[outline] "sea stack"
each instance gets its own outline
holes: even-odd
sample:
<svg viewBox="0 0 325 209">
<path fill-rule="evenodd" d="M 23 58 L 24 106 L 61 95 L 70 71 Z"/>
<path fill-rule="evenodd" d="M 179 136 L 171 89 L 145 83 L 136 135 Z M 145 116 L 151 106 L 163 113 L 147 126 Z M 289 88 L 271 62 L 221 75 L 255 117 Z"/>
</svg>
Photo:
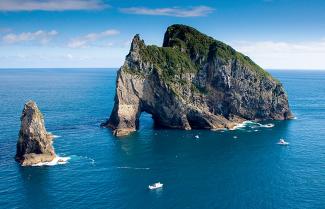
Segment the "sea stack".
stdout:
<svg viewBox="0 0 325 209">
<path fill-rule="evenodd" d="M 50 162 L 56 157 L 52 143 L 53 136 L 47 132 L 44 123 L 44 119 L 42 114 L 34 101 L 28 101 L 25 105 L 21 117 L 21 127 L 19 132 L 19 136 L 17 144 L 17 149 L 15 159 L 19 162 L 24 166 L 28 166 L 39 163 L 44 162 Z"/>
<path fill-rule="evenodd" d="M 141 112 L 146 112 L 151 114 L 156 125 L 163 127 L 189 130 L 194 129 L 209 129 L 213 130 L 224 129 L 231 129 L 237 124 L 247 120 L 283 120 L 293 118 L 290 110 L 287 95 L 281 83 L 246 56 L 238 52 L 231 47 L 204 34 L 191 27 L 183 25 L 171 25 L 166 31 L 162 47 L 146 45 L 139 35 L 134 36 L 130 50 L 123 65 L 117 72 L 115 103 L 109 119 L 102 125 L 112 128 L 115 135 L 120 136 L 126 135 L 138 129 Z"/>
</svg>

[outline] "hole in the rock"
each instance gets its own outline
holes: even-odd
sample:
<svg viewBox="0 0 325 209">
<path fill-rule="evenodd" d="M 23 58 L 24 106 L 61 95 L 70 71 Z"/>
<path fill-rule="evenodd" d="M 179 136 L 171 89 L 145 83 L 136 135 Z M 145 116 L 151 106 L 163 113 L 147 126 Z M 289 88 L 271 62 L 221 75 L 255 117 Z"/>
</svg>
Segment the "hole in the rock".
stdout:
<svg viewBox="0 0 325 209">
<path fill-rule="evenodd" d="M 146 112 L 142 112 L 139 119 L 139 130 L 144 129 L 153 129 L 154 125 L 154 121 L 151 114 L 150 114 Z"/>
</svg>

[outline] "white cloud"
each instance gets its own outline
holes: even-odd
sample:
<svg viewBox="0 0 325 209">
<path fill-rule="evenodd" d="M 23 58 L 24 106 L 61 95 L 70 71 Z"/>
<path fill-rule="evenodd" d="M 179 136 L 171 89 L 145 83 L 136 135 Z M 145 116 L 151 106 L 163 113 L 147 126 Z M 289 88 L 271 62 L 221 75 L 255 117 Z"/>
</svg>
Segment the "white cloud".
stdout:
<svg viewBox="0 0 325 209">
<path fill-rule="evenodd" d="M 119 67 L 124 63 L 125 56 L 128 52 L 129 48 L 115 48 L 107 47 L 87 48 L 83 48 L 73 49 L 65 47 L 46 46 L 42 47 L 36 46 L 31 46 L 23 48 L 5 45 L 0 47 L 0 68 L 71 68 L 69 67 L 78 68 L 115 67 Z"/>
<path fill-rule="evenodd" d="M 89 44 L 101 39 L 106 38 L 104 37 L 112 36 L 116 35 L 120 33 L 119 31 L 114 29 L 110 29 L 99 33 L 91 33 L 84 36 L 75 38 L 71 40 L 68 44 L 68 47 L 73 48 L 80 48 L 85 47 Z"/>
<path fill-rule="evenodd" d="M 103 0 L 40 0 L 1 0 L 0 3 L 0 11 L 4 11 L 8 12 L 13 11 L 32 11 L 36 10 L 43 11 L 54 11 L 75 10 L 98 10 L 103 9 L 109 7 L 107 4 L 105 4 Z"/>
<path fill-rule="evenodd" d="M 214 11 L 214 8 L 213 8 L 206 6 L 195 6 L 197 7 L 179 8 L 181 7 L 161 8 L 157 8 L 137 7 L 121 8 L 120 11 L 124 13 L 132 14 L 145 15 L 153 15 L 164 16 L 185 17 L 193 17 L 206 16 Z"/>
<path fill-rule="evenodd" d="M 66 54 L 66 56 L 65 57 L 71 60 L 72 59 L 75 57 L 71 54 Z"/>
<path fill-rule="evenodd" d="M 322 39 L 317 41 L 299 42 L 278 42 L 272 41 L 250 42 L 241 41 L 230 44 L 239 51 L 249 56 L 258 64 L 265 68 L 284 69 L 325 69 L 325 40 Z"/>
<path fill-rule="evenodd" d="M 50 31 L 47 31 L 40 30 L 33 32 L 25 32 L 18 34 L 11 33 L 7 34 L 2 37 L 3 42 L 10 44 L 21 42 L 36 41 L 42 44 L 45 44 L 49 42 L 52 38 L 58 34 L 58 32 L 54 30 Z"/>
</svg>

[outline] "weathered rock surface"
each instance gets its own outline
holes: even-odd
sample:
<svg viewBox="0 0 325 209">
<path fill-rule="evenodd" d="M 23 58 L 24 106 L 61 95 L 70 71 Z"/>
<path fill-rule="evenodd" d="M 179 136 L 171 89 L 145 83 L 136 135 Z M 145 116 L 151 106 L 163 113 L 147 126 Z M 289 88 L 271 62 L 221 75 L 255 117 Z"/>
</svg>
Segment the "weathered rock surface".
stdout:
<svg viewBox="0 0 325 209">
<path fill-rule="evenodd" d="M 19 162 L 24 166 L 27 166 L 43 162 L 50 162 L 56 157 L 52 143 L 53 136 L 46 131 L 42 114 L 34 101 L 30 101 L 25 104 L 21 117 L 21 126 L 18 139 L 15 159 Z"/>
<path fill-rule="evenodd" d="M 215 130 L 234 127 L 238 123 L 248 120 L 266 120 L 271 119 L 284 120 L 292 117 L 287 96 L 281 83 L 247 57 L 225 44 L 201 33 L 195 29 L 184 25 L 172 25 L 167 30 L 164 37 L 163 47 L 146 45 L 137 34 L 133 39 L 129 53 L 126 57 L 125 63 L 119 70 L 117 74 L 115 103 L 109 120 L 103 125 L 112 128 L 115 135 L 119 136 L 126 135 L 136 130 L 139 126 L 139 117 L 143 111 L 151 114 L 156 125 L 168 128 L 185 129 L 210 129 Z"/>
</svg>

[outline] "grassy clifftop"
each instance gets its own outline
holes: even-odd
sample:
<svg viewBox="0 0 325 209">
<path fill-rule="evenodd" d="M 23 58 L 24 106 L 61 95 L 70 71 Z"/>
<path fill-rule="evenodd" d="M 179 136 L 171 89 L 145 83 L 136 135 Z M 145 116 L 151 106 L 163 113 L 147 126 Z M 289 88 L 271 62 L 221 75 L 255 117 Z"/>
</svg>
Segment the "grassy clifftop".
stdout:
<svg viewBox="0 0 325 209">
<path fill-rule="evenodd" d="M 255 63 L 248 57 L 238 52 L 230 46 L 220 41 L 218 41 L 206 35 L 191 27 L 184 25 L 176 24 L 169 27 L 166 32 L 164 38 L 163 47 L 169 47 L 176 48 L 188 54 L 195 64 L 198 65 L 202 64 L 202 63 L 216 58 L 221 63 L 225 64 L 231 61 L 235 61 L 239 63 L 247 68 L 252 70 L 256 72 L 259 77 L 272 77 L 271 75 Z"/>
<path fill-rule="evenodd" d="M 189 58 L 186 54 L 172 48 L 168 47 L 159 47 L 150 45 L 143 48 L 140 52 L 140 56 L 142 57 L 143 61 L 153 63 L 154 67 L 158 70 L 159 74 L 168 82 L 176 82 L 180 80 L 178 79 L 176 80 L 177 75 L 181 75 L 185 73 L 196 73 L 197 71 L 196 67 L 193 64 Z"/>
<path fill-rule="evenodd" d="M 235 64 L 252 71 L 261 79 L 266 78 L 270 78 L 277 82 L 271 75 L 255 63 L 248 57 L 238 52 L 230 46 L 220 41 L 218 41 L 206 35 L 191 27 L 184 25 L 177 24 L 169 27 L 167 29 L 164 36 L 163 47 L 161 47 L 150 45 L 148 46 L 144 44 L 143 40 L 140 39 L 139 35 L 136 35 L 132 42 L 131 51 L 137 49 L 142 61 L 152 64 L 166 82 L 183 82 L 179 78 L 186 73 L 196 73 L 205 66 L 206 63 L 218 62 L 221 65 Z M 129 70 L 132 74 L 132 69 Z"/>
</svg>

